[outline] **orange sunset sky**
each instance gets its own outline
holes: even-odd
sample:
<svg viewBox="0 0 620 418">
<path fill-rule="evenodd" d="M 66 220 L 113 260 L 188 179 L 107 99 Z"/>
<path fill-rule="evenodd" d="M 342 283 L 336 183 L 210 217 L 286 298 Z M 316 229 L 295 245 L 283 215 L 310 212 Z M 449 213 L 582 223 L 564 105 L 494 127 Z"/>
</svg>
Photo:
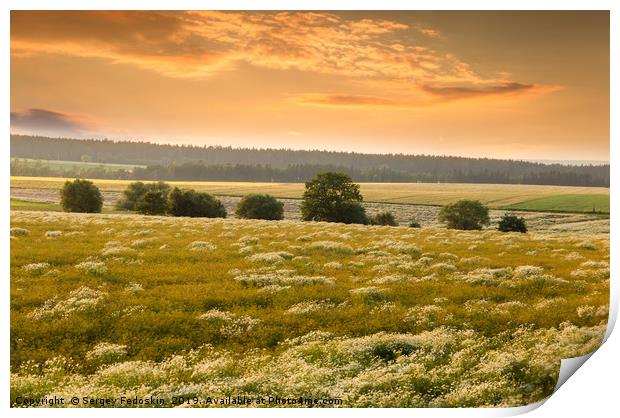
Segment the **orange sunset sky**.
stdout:
<svg viewBox="0 0 620 418">
<path fill-rule="evenodd" d="M 505 158 L 609 160 L 609 12 L 289 12 L 137 11 L 12 11 L 11 16 L 11 132 L 57 136 L 147 140 L 155 142 L 260 147 L 438 154 Z"/>
</svg>

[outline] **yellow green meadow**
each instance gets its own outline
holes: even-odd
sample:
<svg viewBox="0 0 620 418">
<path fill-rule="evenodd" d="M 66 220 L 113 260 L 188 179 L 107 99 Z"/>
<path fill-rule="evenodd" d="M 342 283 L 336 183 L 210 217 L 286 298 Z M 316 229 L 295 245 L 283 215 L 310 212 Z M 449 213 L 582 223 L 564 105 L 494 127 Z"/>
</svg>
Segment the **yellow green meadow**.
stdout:
<svg viewBox="0 0 620 418">
<path fill-rule="evenodd" d="M 595 187 L 505 184 L 416 183 L 360 183 L 360 190 L 367 202 L 428 205 L 444 205 L 462 199 L 476 199 L 493 208 L 502 208 L 544 211 L 587 212 L 595 211 L 609 214 L 609 188 Z M 251 193 L 267 193 L 279 198 L 300 199 L 304 190 L 304 183 L 221 182 L 197 181 L 167 181 L 172 187 L 189 188 L 222 196 L 241 196 Z M 61 189 L 64 182 L 70 179 L 51 177 L 33 177 L 11 176 L 11 189 L 37 190 Z M 133 180 L 91 179 L 103 192 L 119 192 L 125 189 Z"/>
<path fill-rule="evenodd" d="M 206 406 L 203 401 L 241 396 L 340 400 L 327 406 L 362 407 L 458 407 L 521 406 L 551 395 L 558 376 L 560 359 L 586 354 L 600 346 L 607 324 L 609 298 L 609 236 L 604 234 L 470 232 L 432 228 L 387 227 L 290 221 L 179 218 L 108 214 L 74 214 L 40 211 L 11 212 L 11 402 L 14 407 L 18 397 L 162 398 L 167 406 Z"/>
</svg>

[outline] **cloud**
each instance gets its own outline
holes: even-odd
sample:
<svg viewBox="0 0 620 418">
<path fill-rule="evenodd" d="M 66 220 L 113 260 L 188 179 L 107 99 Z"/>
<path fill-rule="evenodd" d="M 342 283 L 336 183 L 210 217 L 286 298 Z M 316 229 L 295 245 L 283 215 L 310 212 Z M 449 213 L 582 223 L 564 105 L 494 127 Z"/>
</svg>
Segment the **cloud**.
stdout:
<svg viewBox="0 0 620 418">
<path fill-rule="evenodd" d="M 479 88 L 463 87 L 441 87 L 423 86 L 423 90 L 435 96 L 451 99 L 460 99 L 465 98 L 507 94 L 524 92 L 535 88 L 535 86 L 531 84 L 524 84 L 513 82 L 512 83 L 508 83 Z"/>
<path fill-rule="evenodd" d="M 466 87 L 441 87 L 423 86 L 416 92 L 412 91 L 412 97 L 398 99 L 367 95 L 352 95 L 309 93 L 296 96 L 293 101 L 302 104 L 321 106 L 363 108 L 384 107 L 409 108 L 429 106 L 464 99 L 487 98 L 487 97 L 533 93 L 543 93 L 558 90 L 560 86 L 542 86 L 530 84 L 510 83 L 476 88 Z"/>
<path fill-rule="evenodd" d="M 298 102 L 350 106 L 419 106 L 461 99 L 521 93 L 533 89 L 531 85 L 504 78 L 508 72 L 485 77 L 453 53 L 438 51 L 423 43 L 431 38 L 434 45 L 445 38 L 437 29 L 419 25 L 407 25 L 393 20 L 345 17 L 336 13 L 318 12 L 132 11 L 12 11 L 11 16 L 11 56 L 16 59 L 24 59 L 37 54 L 58 54 L 105 59 L 115 63 L 135 65 L 168 77 L 189 78 L 211 77 L 223 71 L 231 71 L 243 64 L 274 70 L 296 70 L 329 75 L 343 79 L 343 91 L 355 91 L 350 87 L 359 82 L 376 85 L 374 93 L 367 95 L 354 95 L 335 92 L 329 94 L 300 97 Z M 429 96 L 425 98 L 398 99 L 381 89 L 382 85 Z M 422 38 L 411 37 L 412 32 L 423 34 Z"/>
<path fill-rule="evenodd" d="M 429 27 L 426 27 L 418 25 L 417 24 L 416 28 L 420 33 L 430 38 L 437 39 L 439 39 L 443 37 L 440 31 L 437 30 Z"/>
<path fill-rule="evenodd" d="M 323 94 L 318 94 L 310 93 L 297 96 L 294 99 L 297 103 L 322 106 L 335 107 L 416 107 L 423 104 L 414 101 L 398 100 L 374 96 L 364 95 Z"/>
<path fill-rule="evenodd" d="M 71 135 L 81 135 L 94 130 L 96 125 L 92 118 L 81 114 L 60 112 L 44 109 L 31 108 L 10 113 L 11 131 L 15 133 L 30 133 L 47 134 L 56 136 Z"/>
<path fill-rule="evenodd" d="M 128 11 L 12 11 L 11 16 L 11 56 L 43 54 L 58 54 L 72 56 L 102 58 L 117 63 L 136 65 L 169 76 L 178 77 L 207 75 L 216 69 L 223 55 L 215 43 L 194 36 L 182 16 L 182 12 Z"/>
<path fill-rule="evenodd" d="M 416 29 L 395 21 L 380 19 L 356 19 L 325 12 L 248 12 L 192 11 L 165 12 L 151 11 L 12 11 L 11 16 L 11 54 L 16 57 L 31 54 L 58 54 L 104 58 L 116 62 L 136 65 L 173 77 L 202 77 L 233 68 L 240 62 L 273 69 L 292 69 L 354 77 L 397 78 L 405 80 L 430 81 L 437 78 L 459 80 L 463 79 L 484 81 L 453 55 L 442 54 L 407 40 L 409 31 Z M 436 33 L 430 28 L 423 28 L 426 34 Z"/>
</svg>

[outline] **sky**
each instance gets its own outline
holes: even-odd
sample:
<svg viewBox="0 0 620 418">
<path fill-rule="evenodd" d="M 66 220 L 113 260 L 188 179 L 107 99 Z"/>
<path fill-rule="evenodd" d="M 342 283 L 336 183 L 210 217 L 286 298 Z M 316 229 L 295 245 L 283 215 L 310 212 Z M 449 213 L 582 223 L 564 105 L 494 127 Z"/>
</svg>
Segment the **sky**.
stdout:
<svg viewBox="0 0 620 418">
<path fill-rule="evenodd" d="M 334 12 L 108 11 L 11 11 L 11 133 L 82 138 L 104 138 L 168 143 L 246 147 L 338 150 L 377 153 L 400 153 L 524 159 L 609 160 L 609 13 L 588 11 L 428 12 L 404 11 Z"/>
</svg>

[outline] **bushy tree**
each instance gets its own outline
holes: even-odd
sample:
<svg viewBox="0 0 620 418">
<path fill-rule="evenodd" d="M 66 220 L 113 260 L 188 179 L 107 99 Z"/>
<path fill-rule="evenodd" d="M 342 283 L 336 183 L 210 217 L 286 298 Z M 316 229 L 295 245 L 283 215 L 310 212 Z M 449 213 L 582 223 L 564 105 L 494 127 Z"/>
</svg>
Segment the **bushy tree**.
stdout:
<svg viewBox="0 0 620 418">
<path fill-rule="evenodd" d="M 69 212 L 100 213 L 102 208 L 103 202 L 102 196 L 98 188 L 91 181 L 82 179 L 77 179 L 73 181 L 66 181 L 60 192 L 61 196 L 61 204 L 64 211 Z"/>
<path fill-rule="evenodd" d="M 415 219 L 412 219 L 409 223 L 409 227 L 414 228 L 421 228 L 421 224 Z"/>
<path fill-rule="evenodd" d="M 146 185 L 142 182 L 139 181 L 130 183 L 127 187 L 122 193 L 121 197 L 116 203 L 116 207 L 119 209 L 132 210 L 136 210 L 136 205 L 140 198 L 147 192 Z"/>
<path fill-rule="evenodd" d="M 221 202 L 208 193 L 203 193 L 192 190 L 182 190 L 175 187 L 168 195 L 168 212 L 174 216 L 202 217 L 215 218 L 220 217 L 225 218 L 227 214 L 225 208 Z"/>
<path fill-rule="evenodd" d="M 485 225 L 490 223 L 489 214 L 489 209 L 477 200 L 461 200 L 444 206 L 440 211 L 438 217 L 439 221 L 446 224 L 448 228 L 466 230 L 480 230 Z"/>
<path fill-rule="evenodd" d="M 398 222 L 395 219 L 394 215 L 390 211 L 385 211 L 377 214 L 370 219 L 371 224 L 375 225 L 392 226 L 398 226 Z"/>
<path fill-rule="evenodd" d="M 162 215 L 166 213 L 167 209 L 167 194 L 160 190 L 150 190 L 145 193 L 138 201 L 135 206 L 135 209 L 139 212 L 146 215 Z"/>
<path fill-rule="evenodd" d="M 362 224 L 366 225 L 370 223 L 370 221 L 365 211 L 364 207 L 361 203 L 354 201 L 348 201 L 350 202 L 345 202 L 340 205 L 340 213 L 339 222 L 347 224 Z"/>
<path fill-rule="evenodd" d="M 279 220 L 283 219 L 284 209 L 284 204 L 271 195 L 265 194 L 248 194 L 241 199 L 237 204 L 236 215 L 241 218 L 252 219 Z"/>
<path fill-rule="evenodd" d="M 519 217 L 513 214 L 507 213 L 501 217 L 498 227 L 498 230 L 502 232 L 516 232 L 527 233 L 527 228 L 524 217 Z"/>
<path fill-rule="evenodd" d="M 144 197 L 146 193 L 150 191 L 161 192 L 166 199 L 171 187 L 165 182 L 144 183 L 139 181 L 130 183 L 124 191 L 121 197 L 116 204 L 116 208 L 127 210 L 138 210 L 137 207 L 138 202 Z"/>
<path fill-rule="evenodd" d="M 367 218 L 363 207 L 360 203 L 363 199 L 359 189 L 359 185 L 354 183 L 350 177 L 343 173 L 327 172 L 316 175 L 312 180 L 305 183 L 305 189 L 301 206 L 302 220 L 309 221 L 319 221 L 353 223 L 367 223 Z"/>
</svg>

